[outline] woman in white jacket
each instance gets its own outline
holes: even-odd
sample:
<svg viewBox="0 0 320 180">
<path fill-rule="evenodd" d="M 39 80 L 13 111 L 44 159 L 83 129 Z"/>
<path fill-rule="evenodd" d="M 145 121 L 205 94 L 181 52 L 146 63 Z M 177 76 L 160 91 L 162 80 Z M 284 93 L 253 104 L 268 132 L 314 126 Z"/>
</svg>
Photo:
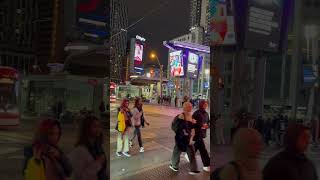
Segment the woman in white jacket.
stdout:
<svg viewBox="0 0 320 180">
<path fill-rule="evenodd" d="M 74 150 L 70 153 L 69 158 L 73 167 L 73 173 L 74 171 L 73 178 L 76 180 L 106 180 L 110 178 L 106 172 L 106 164 L 107 160 L 102 146 L 103 141 L 103 137 L 102 128 L 99 119 L 93 116 L 90 116 L 85 118 L 82 122 L 78 139 Z"/>
<path fill-rule="evenodd" d="M 141 126 L 143 127 L 145 122 L 148 126 L 149 124 L 149 123 L 145 121 L 142 106 L 143 106 L 141 98 L 137 98 L 135 101 L 134 107 L 132 111 L 132 122 L 135 128 L 133 135 L 133 136 L 131 139 L 130 143 L 132 146 L 132 141 L 134 140 L 136 136 L 138 137 L 138 141 L 141 153 L 144 152 L 144 149 L 142 141 L 141 132 Z"/>
</svg>

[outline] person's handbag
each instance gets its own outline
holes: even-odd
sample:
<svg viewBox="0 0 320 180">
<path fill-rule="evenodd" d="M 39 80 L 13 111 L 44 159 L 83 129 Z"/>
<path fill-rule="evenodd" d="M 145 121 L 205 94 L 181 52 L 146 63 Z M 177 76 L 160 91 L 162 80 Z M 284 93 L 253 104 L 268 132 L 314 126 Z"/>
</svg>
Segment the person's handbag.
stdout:
<svg viewBox="0 0 320 180">
<path fill-rule="evenodd" d="M 117 131 L 118 130 L 120 132 L 124 132 L 125 128 L 126 128 L 126 124 L 125 115 L 124 113 L 120 111 L 118 114 Z"/>
<path fill-rule="evenodd" d="M 35 157 L 32 157 L 28 162 L 26 168 L 24 172 L 25 180 L 46 180 L 45 173 L 44 162 L 41 160 L 36 160 Z"/>
</svg>

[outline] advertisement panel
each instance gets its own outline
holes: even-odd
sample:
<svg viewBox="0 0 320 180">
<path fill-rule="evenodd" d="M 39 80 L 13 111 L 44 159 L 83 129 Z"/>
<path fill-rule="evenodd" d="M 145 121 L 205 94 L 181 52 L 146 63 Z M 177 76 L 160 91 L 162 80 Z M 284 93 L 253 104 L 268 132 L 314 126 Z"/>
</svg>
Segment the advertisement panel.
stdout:
<svg viewBox="0 0 320 180">
<path fill-rule="evenodd" d="M 143 54 L 143 45 L 137 42 L 135 44 L 135 56 L 134 54 L 135 65 L 140 65 L 142 64 Z"/>
<path fill-rule="evenodd" d="M 316 77 L 315 71 L 312 66 L 313 65 L 303 65 L 303 86 L 306 87 L 310 87 L 314 86 L 315 83 L 317 78 Z"/>
<path fill-rule="evenodd" d="M 85 36 L 90 39 L 95 40 L 103 40 L 108 37 L 109 31 L 108 33 L 109 28 L 110 10 L 109 8 L 110 0 L 77 0 L 77 22 L 78 26 Z"/>
<path fill-rule="evenodd" d="M 175 52 L 171 52 L 170 55 L 169 61 L 170 65 L 170 72 L 171 76 L 177 77 L 181 77 L 184 76 L 184 71 L 183 56 L 182 51 L 173 51 Z"/>
<path fill-rule="evenodd" d="M 143 55 L 145 42 L 140 40 L 136 38 L 132 38 L 131 40 L 130 53 L 130 73 L 133 75 L 141 75 L 144 73 L 143 62 Z"/>
<path fill-rule="evenodd" d="M 245 48 L 261 50 L 268 51 L 272 51 L 274 52 L 279 50 L 281 26 L 281 22 L 282 8 L 283 3 L 282 0 L 248 0 L 248 8 L 246 16 L 247 20 L 245 31 L 245 42 L 244 44 Z"/>
<path fill-rule="evenodd" d="M 188 76 L 191 78 L 197 78 L 198 76 L 198 72 L 199 64 L 200 56 L 194 53 L 190 52 L 189 51 L 188 60 L 188 66 L 187 70 L 188 72 Z"/>
<path fill-rule="evenodd" d="M 210 0 L 209 9 L 210 13 L 209 28 L 209 34 L 210 44 L 211 46 L 220 45 L 235 45 L 236 43 L 236 38 L 233 8 L 233 1 L 231 0 Z"/>
</svg>

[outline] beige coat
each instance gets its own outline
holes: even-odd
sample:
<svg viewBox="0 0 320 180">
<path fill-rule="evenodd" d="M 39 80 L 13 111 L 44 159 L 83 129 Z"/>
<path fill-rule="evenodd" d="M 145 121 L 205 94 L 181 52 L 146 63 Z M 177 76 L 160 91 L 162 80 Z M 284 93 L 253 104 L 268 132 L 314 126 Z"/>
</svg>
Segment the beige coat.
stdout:
<svg viewBox="0 0 320 180">
<path fill-rule="evenodd" d="M 256 130 L 248 128 L 243 128 L 238 130 L 238 131 L 235 135 L 233 143 L 234 159 L 234 160 L 239 166 L 241 180 L 262 180 L 262 170 L 260 169 L 258 156 L 257 158 L 253 158 L 249 156 L 249 150 L 248 152 L 249 143 L 258 139 L 262 141 L 260 135 Z M 221 172 L 220 176 L 221 180 L 238 180 L 238 174 L 234 166 L 230 164 L 229 164 L 225 166 L 225 167 Z"/>
<path fill-rule="evenodd" d="M 69 155 L 69 159 L 72 165 L 73 169 L 73 174 L 72 176 L 74 180 L 98 180 L 97 173 L 101 170 L 102 166 L 101 164 L 96 161 L 95 160 L 85 146 L 77 146 Z"/>
</svg>

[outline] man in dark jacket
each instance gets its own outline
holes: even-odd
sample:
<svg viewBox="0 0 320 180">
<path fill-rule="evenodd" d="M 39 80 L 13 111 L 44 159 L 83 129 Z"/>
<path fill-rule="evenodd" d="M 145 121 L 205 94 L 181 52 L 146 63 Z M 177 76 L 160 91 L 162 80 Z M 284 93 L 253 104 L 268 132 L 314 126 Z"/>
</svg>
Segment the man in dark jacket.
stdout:
<svg viewBox="0 0 320 180">
<path fill-rule="evenodd" d="M 304 153 L 307 149 L 310 142 L 310 130 L 305 125 L 299 124 L 294 123 L 289 126 L 284 139 L 285 146 L 285 150 L 279 153 L 270 160 L 265 167 L 263 171 L 263 179 L 266 180 L 318 180 L 317 173 L 315 167 L 312 162 L 308 159 Z"/>
<path fill-rule="evenodd" d="M 204 166 L 203 168 L 204 170 L 209 172 L 210 170 L 210 158 L 203 139 L 206 138 L 206 130 L 208 129 L 209 125 L 209 116 L 206 110 L 208 108 L 208 104 L 207 101 L 203 100 L 201 100 L 199 104 L 199 109 L 196 111 L 194 113 L 192 117 L 196 120 L 195 131 L 195 138 L 194 136 L 195 145 L 194 143 L 196 153 L 198 149 L 200 152 L 201 158 Z"/>
</svg>

